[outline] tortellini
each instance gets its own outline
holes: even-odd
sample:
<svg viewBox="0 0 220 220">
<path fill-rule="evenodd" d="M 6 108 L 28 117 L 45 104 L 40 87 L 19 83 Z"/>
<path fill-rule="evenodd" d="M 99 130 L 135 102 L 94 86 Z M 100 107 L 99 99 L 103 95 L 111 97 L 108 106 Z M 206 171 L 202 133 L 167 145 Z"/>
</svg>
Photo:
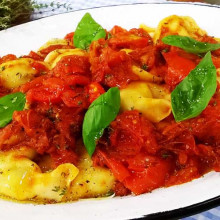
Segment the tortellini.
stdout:
<svg viewBox="0 0 220 220">
<path fill-rule="evenodd" d="M 34 59 L 28 58 L 22 58 L 14 60 L 5 62 L 0 65 L 0 76 L 1 82 L 3 86 L 9 89 L 16 88 L 23 84 L 24 84 L 32 79 L 37 72 L 37 70 L 31 65 L 35 62 L 38 62 L 44 65 L 46 65 L 42 62 L 33 60 Z"/>
<path fill-rule="evenodd" d="M 76 48 L 77 49 L 57 49 L 49 53 L 44 60 L 45 62 L 46 63 L 50 65 L 51 69 L 55 67 L 58 62 L 65 56 L 75 55 L 80 56 L 86 56 L 87 53 L 84 51 L 80 49 Z"/>
<path fill-rule="evenodd" d="M 151 83 L 143 82 L 131 82 L 125 89 L 121 89 L 120 91 L 121 103 L 121 111 L 123 111 L 135 109 L 142 113 L 144 117 L 153 122 L 158 122 L 162 120 L 168 116 L 171 112 L 171 107 L 169 91 L 163 87 L 163 86 Z"/>
<path fill-rule="evenodd" d="M 148 31 L 148 35 L 149 33 L 151 37 L 153 36 L 156 30 L 156 28 L 153 28 L 148 26 L 144 24 L 141 24 L 140 27 L 141 28 L 145 30 L 147 33 Z"/>
<path fill-rule="evenodd" d="M 50 200 L 60 202 L 69 189 L 71 183 L 75 178 L 78 175 L 79 171 L 73 164 L 66 163 L 59 166 L 54 170 L 43 174 L 41 170 L 38 165 L 34 162 L 32 160 L 35 155 L 34 151 L 30 149 L 26 148 L 22 148 L 18 150 L 3 152 L 0 153 L 0 194 L 6 196 L 10 197 L 17 200 L 29 200 L 33 199 L 42 201 L 45 200 Z"/>
<path fill-rule="evenodd" d="M 80 161 L 78 165 L 77 166 L 79 170 L 79 174 L 78 175 L 71 184 L 70 189 L 63 199 L 65 201 L 75 200 L 81 198 L 88 198 L 93 197 L 91 198 L 98 197 L 108 195 L 111 191 L 113 187 L 115 182 L 115 178 L 114 176 L 109 169 L 100 167 L 94 166 L 92 161 L 88 154 L 83 150 L 82 154 L 80 157 Z"/>
<path fill-rule="evenodd" d="M 60 165 L 54 170 L 43 173 L 39 166 L 33 161 L 36 155 L 35 151 L 25 147 L 18 150 L 13 150 L 6 152 L 0 152 L 0 194 L 7 197 L 21 201 L 25 201 L 33 199 L 36 201 L 43 202 L 53 201 L 58 202 L 74 200 L 82 198 L 96 197 L 106 195 L 110 192 L 113 187 L 115 180 L 114 176 L 107 168 L 95 167 L 92 165 L 92 161 L 88 154 L 84 151 L 77 167 L 72 164 L 68 163 Z"/>
<path fill-rule="evenodd" d="M 154 75 L 149 72 L 144 70 L 139 67 L 135 66 L 133 66 L 132 69 L 133 73 L 134 73 L 139 76 L 140 80 L 151 82 L 158 83 L 162 82 L 163 80 L 162 78 Z"/>
<path fill-rule="evenodd" d="M 68 45 L 68 41 L 64 39 L 55 38 L 53 39 L 52 39 L 47 42 L 38 49 L 39 54 L 40 52 L 40 51 L 49 47 L 49 46 L 58 45 Z"/>
<path fill-rule="evenodd" d="M 193 38 L 197 38 L 198 36 L 202 36 L 206 34 L 206 32 L 200 28 L 192 18 L 187 16 L 181 16 L 173 15 L 163 19 L 159 24 L 157 28 L 153 37 L 154 42 L 156 43 L 158 39 L 160 39 L 166 35 L 169 34 L 169 35 L 176 34 L 184 36 L 188 36 Z"/>
</svg>

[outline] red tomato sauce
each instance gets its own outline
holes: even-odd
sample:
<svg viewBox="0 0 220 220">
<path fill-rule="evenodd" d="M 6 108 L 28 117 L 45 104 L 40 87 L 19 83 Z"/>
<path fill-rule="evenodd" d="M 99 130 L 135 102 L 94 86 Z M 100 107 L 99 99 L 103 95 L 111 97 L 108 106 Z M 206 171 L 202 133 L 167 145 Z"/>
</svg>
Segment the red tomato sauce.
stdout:
<svg viewBox="0 0 220 220">
<path fill-rule="evenodd" d="M 179 84 L 200 61 L 200 57 L 187 53 L 180 49 L 163 45 L 161 41 L 154 45 L 150 35 L 142 29 L 132 29 L 128 31 L 116 25 L 109 33 L 109 38 L 97 40 L 92 43 L 88 52 L 85 56 L 69 55 L 62 58 L 52 70 L 46 69 L 38 63 L 34 63 L 32 67 L 44 73 L 35 76 L 33 80 L 16 89 L 26 94 L 26 98 L 29 106 L 28 110 L 14 112 L 12 122 L 0 130 L 0 150 L 4 151 L 25 146 L 32 148 L 39 154 L 38 160 L 42 155 L 49 155 L 52 163 L 47 166 L 52 169 L 63 163 L 72 163 L 76 165 L 79 158 L 77 151 L 77 141 L 82 138 L 82 124 L 85 113 L 91 103 L 111 87 L 125 88 L 130 82 L 138 81 L 139 77 L 132 72 L 132 66 L 137 65 L 152 74 L 163 77 L 163 84 L 172 90 Z M 172 115 L 158 123 L 152 123 L 143 116 L 136 110 L 121 112 L 105 131 L 102 138 L 98 141 L 96 149 L 92 159 L 95 166 L 109 167 L 116 179 L 114 190 L 116 194 L 122 196 L 130 193 L 139 194 L 151 191 L 159 187 L 170 186 L 187 182 L 199 177 L 212 170 L 220 171 L 220 96 L 219 87 L 207 107 L 198 117 L 181 122 L 177 124 Z M 45 56 L 54 49 L 75 48 L 71 44 L 69 45 L 54 45 L 40 51 L 40 55 L 32 51 L 27 57 L 41 62 Z M 215 51 L 213 55 L 213 63 L 219 68 L 220 55 Z M 8 55 L 0 59 L 0 63 L 16 59 L 15 55 Z M 0 86 L 0 97 L 9 92 Z M 74 33 L 70 33 L 64 38 L 71 42 Z M 127 53 L 121 49 L 131 49 L 131 53 Z M 211 37 L 206 36 L 203 40 L 211 41 Z"/>
</svg>

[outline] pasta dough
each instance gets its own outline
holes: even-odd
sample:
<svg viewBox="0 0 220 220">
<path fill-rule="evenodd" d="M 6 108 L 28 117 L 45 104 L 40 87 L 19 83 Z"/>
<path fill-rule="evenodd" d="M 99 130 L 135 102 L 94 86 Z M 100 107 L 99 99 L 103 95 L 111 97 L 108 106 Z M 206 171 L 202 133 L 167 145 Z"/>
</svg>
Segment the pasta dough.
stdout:
<svg viewBox="0 0 220 220">
<path fill-rule="evenodd" d="M 168 91 L 162 86 L 161 86 L 154 84 L 149 84 L 146 82 L 132 82 L 124 89 L 120 90 L 121 102 L 121 110 L 123 111 L 135 109 L 142 113 L 147 119 L 153 122 L 158 122 L 165 118 L 171 113 L 171 109 L 170 98 Z"/>
</svg>

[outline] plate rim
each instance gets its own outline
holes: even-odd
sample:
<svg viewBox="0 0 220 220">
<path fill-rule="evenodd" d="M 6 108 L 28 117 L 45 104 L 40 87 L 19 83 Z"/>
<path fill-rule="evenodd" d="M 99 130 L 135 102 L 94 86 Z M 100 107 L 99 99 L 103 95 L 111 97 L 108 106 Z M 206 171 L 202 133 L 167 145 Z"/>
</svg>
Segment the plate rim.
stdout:
<svg viewBox="0 0 220 220">
<path fill-rule="evenodd" d="M 188 206 L 181 208 L 168 211 L 153 213 L 148 215 L 144 215 L 144 216 L 140 218 L 135 218 L 131 220 L 154 220 L 158 219 L 169 220 L 183 218 L 188 217 L 193 215 L 198 214 L 213 208 L 220 206 L 220 196 L 218 196 L 211 199 L 206 200 L 202 202 L 198 203 Z"/>
</svg>

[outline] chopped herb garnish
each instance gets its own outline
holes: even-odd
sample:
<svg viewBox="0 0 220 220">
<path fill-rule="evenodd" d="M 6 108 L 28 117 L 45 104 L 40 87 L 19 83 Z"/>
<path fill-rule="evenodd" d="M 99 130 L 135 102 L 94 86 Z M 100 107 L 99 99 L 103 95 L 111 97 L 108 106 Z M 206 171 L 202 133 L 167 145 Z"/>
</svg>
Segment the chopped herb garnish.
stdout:
<svg viewBox="0 0 220 220">
<path fill-rule="evenodd" d="M 170 50 L 167 48 L 166 48 L 161 51 L 165 53 L 166 53 Z"/>
<path fill-rule="evenodd" d="M 52 188 L 52 191 L 57 192 L 61 191 L 60 190 L 60 186 L 55 186 L 53 190 Z"/>
<path fill-rule="evenodd" d="M 146 71 L 147 69 L 148 71 L 148 66 L 145 64 L 143 64 L 142 67 L 142 69 Z"/>
<path fill-rule="evenodd" d="M 109 32 L 108 35 L 107 39 L 110 39 L 112 36 L 111 32 L 110 34 Z"/>
<path fill-rule="evenodd" d="M 170 154 L 165 154 L 165 153 L 161 155 L 163 159 L 165 159 L 171 156 Z"/>
<path fill-rule="evenodd" d="M 67 190 L 67 188 L 65 187 L 60 191 L 62 192 L 58 195 L 63 196 L 66 194 Z"/>
</svg>

